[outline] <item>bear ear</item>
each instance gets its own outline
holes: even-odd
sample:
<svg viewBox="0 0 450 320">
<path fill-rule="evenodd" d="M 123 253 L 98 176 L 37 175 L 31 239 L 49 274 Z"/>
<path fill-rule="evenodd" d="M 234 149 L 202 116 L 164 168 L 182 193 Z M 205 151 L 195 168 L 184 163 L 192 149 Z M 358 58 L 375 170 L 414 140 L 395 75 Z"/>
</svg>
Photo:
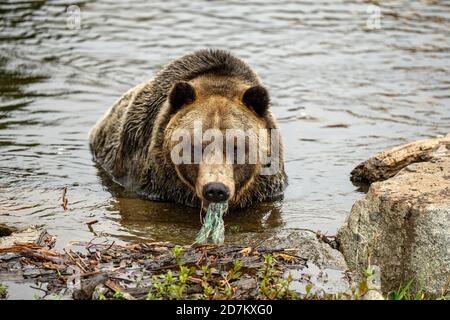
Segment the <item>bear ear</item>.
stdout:
<svg viewBox="0 0 450 320">
<path fill-rule="evenodd" d="M 254 110 L 257 114 L 264 117 L 269 107 L 270 101 L 268 92 L 263 86 L 257 85 L 246 90 L 243 96 L 243 103 L 250 108 Z"/>
<path fill-rule="evenodd" d="M 170 92 L 169 97 L 169 101 L 171 108 L 171 113 L 178 111 L 182 107 L 187 104 L 193 102 L 195 99 L 195 90 L 189 83 L 185 82 L 177 82 L 173 87 Z"/>
</svg>

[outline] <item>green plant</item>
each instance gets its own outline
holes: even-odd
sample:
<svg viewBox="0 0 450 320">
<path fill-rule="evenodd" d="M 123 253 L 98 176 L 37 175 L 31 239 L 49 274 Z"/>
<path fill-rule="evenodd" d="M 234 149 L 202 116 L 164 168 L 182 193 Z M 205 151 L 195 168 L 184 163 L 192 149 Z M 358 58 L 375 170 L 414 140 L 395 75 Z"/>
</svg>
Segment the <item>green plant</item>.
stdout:
<svg viewBox="0 0 450 320">
<path fill-rule="evenodd" d="M 0 299 L 6 299 L 8 293 L 7 290 L 7 286 L 0 283 Z"/>
<path fill-rule="evenodd" d="M 195 273 L 195 268 L 188 268 L 180 263 L 178 264 L 179 270 L 178 275 L 176 275 L 170 270 L 165 274 L 157 276 L 152 276 L 153 285 L 149 292 L 147 296 L 147 300 L 168 299 L 185 299 L 186 288 L 186 284 L 190 276 Z"/>
<path fill-rule="evenodd" d="M 210 285 L 210 280 L 212 277 L 212 272 L 211 267 L 210 269 L 208 265 L 203 265 L 201 266 L 202 276 L 202 282 L 203 294 L 199 297 L 202 299 L 209 300 L 207 299 L 212 299 L 215 293 L 215 289 Z"/>
<path fill-rule="evenodd" d="M 175 259 L 177 264 L 179 265 L 181 264 L 180 260 L 183 252 L 183 248 L 179 246 L 175 246 L 172 250 L 173 255 L 174 253 Z"/>
<path fill-rule="evenodd" d="M 120 291 L 117 291 L 113 294 L 112 299 L 115 300 L 125 300 L 124 293 Z"/>
<path fill-rule="evenodd" d="M 387 298 L 387 299 L 392 300 L 429 300 L 434 298 L 420 289 L 414 292 L 413 288 L 412 290 L 412 285 L 414 284 L 415 280 L 414 278 L 409 281 L 406 285 L 400 284 L 399 288 L 388 293 Z M 444 298 L 445 300 L 445 296 L 441 296 L 440 299 Z"/>
<path fill-rule="evenodd" d="M 260 291 L 263 296 L 268 299 L 297 299 L 297 294 L 289 289 L 290 285 L 293 280 L 292 274 L 289 273 L 287 279 L 283 279 L 281 272 L 277 271 L 274 266 L 275 262 L 273 256 L 269 255 L 264 255 L 264 264 L 263 269 L 261 274 Z"/>
<path fill-rule="evenodd" d="M 201 286 L 202 292 L 191 297 L 201 299 L 229 299 L 234 296 L 235 290 L 232 285 L 232 282 L 238 279 L 242 275 L 241 271 L 242 265 L 239 260 L 234 261 L 233 266 L 229 271 L 222 275 L 221 279 L 213 278 L 213 272 L 214 270 L 207 265 L 187 267 L 181 260 L 182 251 L 181 247 L 175 247 L 172 251 L 175 257 L 177 264 L 178 270 L 170 270 L 163 274 L 152 277 L 152 286 L 147 295 L 147 300 L 164 299 L 184 299 L 188 298 L 187 290 L 187 286 L 193 283 Z"/>
<path fill-rule="evenodd" d="M 208 264 L 196 265 L 190 267 L 181 261 L 183 249 L 178 246 L 171 249 L 176 261 L 176 267 L 164 273 L 152 276 L 152 285 L 147 295 L 147 299 L 151 300 L 156 299 L 231 299 L 240 298 L 236 295 L 237 285 L 244 271 L 240 260 L 235 260 L 228 270 L 216 270 Z M 294 280 L 292 274 L 285 275 L 277 266 L 277 261 L 273 255 L 264 255 L 262 266 L 252 274 L 257 276 L 258 292 L 253 298 L 258 299 L 296 299 L 319 300 L 361 300 L 370 290 L 374 290 L 373 285 L 374 270 L 369 268 L 363 271 L 363 279 L 347 291 L 335 293 L 327 293 L 322 288 L 315 289 L 313 284 L 306 285 L 305 294 L 298 294 L 289 288 Z M 385 298 L 395 300 L 422 300 L 434 298 L 420 290 L 416 292 L 412 290 L 414 280 L 410 280 L 406 285 L 401 285 L 398 290 L 390 292 Z M 449 298 L 447 289 L 439 299 Z"/>
</svg>

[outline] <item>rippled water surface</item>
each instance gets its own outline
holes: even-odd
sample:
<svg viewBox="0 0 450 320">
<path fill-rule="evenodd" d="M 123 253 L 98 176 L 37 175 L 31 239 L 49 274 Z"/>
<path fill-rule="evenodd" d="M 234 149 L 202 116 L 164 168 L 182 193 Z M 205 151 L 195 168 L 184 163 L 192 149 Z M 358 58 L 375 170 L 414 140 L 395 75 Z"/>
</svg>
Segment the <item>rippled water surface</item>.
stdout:
<svg viewBox="0 0 450 320">
<path fill-rule="evenodd" d="M 334 234 L 355 201 L 364 194 L 349 181 L 349 171 L 361 161 L 387 147 L 417 139 L 444 134 L 450 131 L 450 3 L 446 1 L 388 1 L 381 4 L 381 30 L 372 30 L 367 27 L 369 1 L 310 1 L 38 1 L 1 1 L 0 9 L 0 221 L 19 226 L 42 224 L 59 237 L 58 245 L 93 237 L 84 222 L 97 219 L 94 229 L 119 240 L 165 240 L 189 244 L 200 228 L 198 211 L 166 203 L 156 203 L 135 199 L 112 184 L 92 162 L 87 142 L 87 133 L 104 111 L 125 91 L 142 81 L 149 79 L 167 62 L 195 49 L 210 47 L 227 48 L 250 64 L 270 89 L 274 112 L 279 119 L 286 148 L 286 165 L 290 183 L 282 202 L 262 205 L 226 216 L 226 240 L 236 242 L 261 240 L 272 234 L 288 228 L 308 228 Z M 69 29 L 66 9 L 72 3 L 81 9 L 81 29 Z M 64 211 L 60 205 L 63 186 L 68 186 L 69 211 Z"/>
</svg>

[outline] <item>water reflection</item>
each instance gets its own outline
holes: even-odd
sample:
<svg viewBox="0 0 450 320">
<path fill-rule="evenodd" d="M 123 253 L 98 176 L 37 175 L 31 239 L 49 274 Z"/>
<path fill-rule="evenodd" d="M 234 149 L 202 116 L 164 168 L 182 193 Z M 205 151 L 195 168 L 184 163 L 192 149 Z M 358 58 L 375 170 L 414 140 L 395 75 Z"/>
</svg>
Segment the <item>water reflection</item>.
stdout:
<svg viewBox="0 0 450 320">
<path fill-rule="evenodd" d="M 193 243 L 197 234 L 201 227 L 199 210 L 191 208 L 186 208 L 175 204 L 142 200 L 143 199 L 123 198 L 120 197 L 115 199 L 107 210 L 120 213 L 120 223 L 133 237 L 155 241 L 170 241 L 178 243 L 181 241 L 185 244 Z M 261 204 L 244 212 L 234 212 L 225 216 L 226 232 L 226 241 L 231 243 L 242 242 L 243 237 L 251 235 L 258 238 L 270 236 L 283 226 L 280 209 L 276 204 Z"/>
<path fill-rule="evenodd" d="M 150 201 L 138 198 L 133 193 L 128 193 L 112 181 L 106 173 L 98 167 L 98 175 L 102 183 L 114 198 L 105 209 L 111 213 L 129 235 L 120 237 L 124 239 L 134 239 L 158 241 L 169 241 L 186 244 L 193 243 L 201 226 L 200 210 L 166 202 Z M 224 219 L 226 226 L 226 241 L 232 243 L 241 242 L 246 238 L 250 238 L 246 241 L 260 241 L 276 233 L 283 225 L 280 202 L 254 204 L 253 207 L 235 211 L 231 214 L 226 214 Z"/>
</svg>

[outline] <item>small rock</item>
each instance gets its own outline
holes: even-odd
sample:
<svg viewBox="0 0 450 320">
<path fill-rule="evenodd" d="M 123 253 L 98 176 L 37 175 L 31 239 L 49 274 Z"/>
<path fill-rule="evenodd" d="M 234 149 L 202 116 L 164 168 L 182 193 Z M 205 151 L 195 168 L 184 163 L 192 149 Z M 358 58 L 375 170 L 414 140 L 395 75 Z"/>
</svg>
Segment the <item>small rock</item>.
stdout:
<svg viewBox="0 0 450 320">
<path fill-rule="evenodd" d="M 382 294 L 379 290 L 370 289 L 370 290 L 363 295 L 362 299 L 365 300 L 385 300 Z"/>
<path fill-rule="evenodd" d="M 248 275 L 243 275 L 237 282 L 232 285 L 236 286 L 238 288 L 235 294 L 237 300 L 238 299 L 242 299 L 244 300 L 249 299 L 253 299 L 257 296 L 258 292 L 258 286 L 257 282 L 255 278 Z"/>
</svg>

